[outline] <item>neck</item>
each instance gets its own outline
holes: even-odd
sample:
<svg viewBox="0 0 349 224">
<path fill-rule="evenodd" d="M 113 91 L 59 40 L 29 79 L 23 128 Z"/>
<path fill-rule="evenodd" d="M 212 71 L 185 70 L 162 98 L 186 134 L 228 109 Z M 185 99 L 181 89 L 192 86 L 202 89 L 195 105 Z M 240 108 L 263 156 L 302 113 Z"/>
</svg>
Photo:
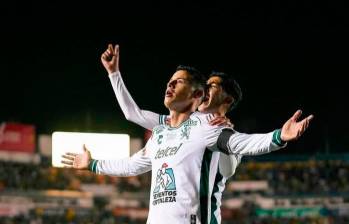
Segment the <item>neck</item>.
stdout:
<svg viewBox="0 0 349 224">
<path fill-rule="evenodd" d="M 223 105 L 219 107 L 216 113 L 220 116 L 225 116 L 227 112 L 227 110 Z"/>
<path fill-rule="evenodd" d="M 170 126 L 173 127 L 177 127 L 181 124 L 188 119 L 189 119 L 190 115 L 193 112 L 191 111 L 182 112 L 174 111 L 170 110 Z"/>
<path fill-rule="evenodd" d="M 227 112 L 227 108 L 222 105 L 221 106 L 214 108 L 208 109 L 210 110 L 203 111 L 203 113 L 210 113 L 215 114 L 219 116 L 225 116 Z"/>
</svg>

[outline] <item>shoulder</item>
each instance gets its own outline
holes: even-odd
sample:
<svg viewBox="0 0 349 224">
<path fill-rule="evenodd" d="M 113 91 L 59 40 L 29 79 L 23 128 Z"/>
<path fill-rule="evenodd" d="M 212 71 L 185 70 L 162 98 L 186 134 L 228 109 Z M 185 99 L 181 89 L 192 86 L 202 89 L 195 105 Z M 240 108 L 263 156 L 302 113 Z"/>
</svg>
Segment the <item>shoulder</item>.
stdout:
<svg viewBox="0 0 349 224">
<path fill-rule="evenodd" d="M 152 129 L 152 135 L 157 135 L 164 131 L 166 129 L 166 125 L 165 124 L 161 124 L 156 126 Z"/>
<path fill-rule="evenodd" d="M 195 112 L 189 117 L 193 120 L 199 121 L 201 125 L 209 125 L 209 121 L 213 119 L 214 117 L 214 115 L 210 113 L 204 113 L 196 111 L 197 112 Z"/>
</svg>

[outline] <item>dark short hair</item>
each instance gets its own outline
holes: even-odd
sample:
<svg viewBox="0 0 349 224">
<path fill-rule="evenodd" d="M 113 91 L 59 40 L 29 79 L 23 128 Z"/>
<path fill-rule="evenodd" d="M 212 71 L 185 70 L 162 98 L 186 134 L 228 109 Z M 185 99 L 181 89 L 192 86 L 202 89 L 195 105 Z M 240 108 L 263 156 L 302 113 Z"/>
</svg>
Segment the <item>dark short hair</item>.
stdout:
<svg viewBox="0 0 349 224">
<path fill-rule="evenodd" d="M 179 65 L 178 67 L 177 65 L 176 71 L 180 71 L 181 70 L 185 71 L 190 74 L 191 78 L 191 80 L 190 80 L 194 86 L 204 89 L 206 84 L 206 76 L 197 69 L 196 68 L 191 66 Z"/>
<path fill-rule="evenodd" d="M 221 84 L 222 88 L 226 93 L 234 98 L 234 100 L 229 110 L 229 111 L 236 107 L 238 103 L 242 100 L 242 91 L 239 84 L 238 83 L 233 75 L 231 75 L 225 74 L 227 73 L 212 71 L 209 77 L 211 77 L 210 78 L 215 76 L 220 77 L 222 81 Z"/>
</svg>

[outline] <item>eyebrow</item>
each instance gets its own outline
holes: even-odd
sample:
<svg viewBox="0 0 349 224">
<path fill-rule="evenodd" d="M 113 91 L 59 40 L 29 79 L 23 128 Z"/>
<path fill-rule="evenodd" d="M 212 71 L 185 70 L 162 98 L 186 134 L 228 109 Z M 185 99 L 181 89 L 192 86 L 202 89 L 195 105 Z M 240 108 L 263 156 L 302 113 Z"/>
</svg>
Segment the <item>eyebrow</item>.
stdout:
<svg viewBox="0 0 349 224">
<path fill-rule="evenodd" d="M 169 80 L 169 82 L 182 79 L 183 80 L 191 81 L 189 80 L 191 79 L 185 78 L 175 78 L 177 79 L 173 79 Z"/>
<path fill-rule="evenodd" d="M 221 83 L 217 82 L 213 82 L 215 81 L 208 83 L 206 84 L 209 85 L 213 85 L 211 84 L 221 85 Z"/>
</svg>

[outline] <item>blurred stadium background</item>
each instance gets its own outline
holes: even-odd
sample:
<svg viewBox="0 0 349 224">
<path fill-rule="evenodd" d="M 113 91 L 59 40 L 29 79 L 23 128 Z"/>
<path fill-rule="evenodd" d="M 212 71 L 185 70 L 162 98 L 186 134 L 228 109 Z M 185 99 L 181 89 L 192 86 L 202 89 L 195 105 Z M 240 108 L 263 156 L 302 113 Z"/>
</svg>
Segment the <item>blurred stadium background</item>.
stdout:
<svg viewBox="0 0 349 224">
<path fill-rule="evenodd" d="M 35 224 L 50 223 L 83 224 L 96 223 L 107 224 L 126 223 L 133 224 L 144 223 L 147 217 L 150 182 L 150 173 L 135 177 L 115 177 L 95 175 L 87 171 L 81 171 L 51 167 L 51 135 L 36 134 L 35 125 L 7 122 L 3 122 L 1 125 L 0 140 L 0 223 L 7 224 L 22 224 L 26 223 Z M 281 224 L 345 224 L 349 222 L 349 154 L 318 154 L 313 156 L 301 155 L 276 155 L 271 154 L 257 157 L 245 157 L 235 174 L 227 183 L 223 198 L 222 211 L 223 223 L 250 224 L 262 224 L 266 223 Z M 131 138 L 132 154 L 142 147 L 147 136 L 147 130 L 143 138 Z"/>
<path fill-rule="evenodd" d="M 191 64 L 206 73 L 217 70 L 236 75 L 244 94 L 243 101 L 229 116 L 238 131 L 250 133 L 270 131 L 278 127 L 298 109 L 303 109 L 305 115 L 314 114 L 315 118 L 306 133 L 296 142 L 289 144 L 287 148 L 268 155 L 244 158 L 235 175 L 227 184 L 222 207 L 223 224 L 349 224 L 349 131 L 347 99 L 349 36 L 348 7 L 336 1 L 251 1 L 208 2 L 170 1 L 158 3 L 151 1 L 72 2 L 54 1 L 4 1 L 1 5 L 0 78 L 0 224 L 91 224 L 134 224 L 146 222 L 150 173 L 139 177 L 121 178 L 93 175 L 87 172 L 53 168 L 51 164 L 51 133 L 58 131 L 129 134 L 131 138 L 131 148 L 136 150 L 141 148 L 147 135 L 143 129 L 125 120 L 118 106 L 106 74 L 100 63 L 100 55 L 109 43 L 120 43 L 121 69 L 125 84 L 141 108 L 167 114 L 162 104 L 164 87 L 177 64 Z"/>
</svg>

